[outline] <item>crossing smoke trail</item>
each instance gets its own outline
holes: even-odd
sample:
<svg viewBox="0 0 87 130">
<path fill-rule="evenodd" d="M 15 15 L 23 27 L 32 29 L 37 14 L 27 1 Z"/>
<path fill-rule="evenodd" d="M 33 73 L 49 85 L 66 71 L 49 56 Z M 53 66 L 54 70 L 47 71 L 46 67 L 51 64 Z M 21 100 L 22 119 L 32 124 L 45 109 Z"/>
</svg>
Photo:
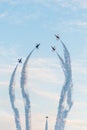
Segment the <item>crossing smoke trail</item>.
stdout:
<svg viewBox="0 0 87 130">
<path fill-rule="evenodd" d="M 15 105 L 15 94 L 14 90 L 15 84 L 15 77 L 18 65 L 17 64 L 12 74 L 9 87 L 9 93 L 11 105 L 14 112 L 15 121 L 16 125 L 16 129 L 19 130 L 21 130 L 20 119 L 19 112 Z"/>
<path fill-rule="evenodd" d="M 63 46 L 64 54 L 64 61 L 61 56 L 56 52 L 59 59 L 61 63 L 62 68 L 64 73 L 65 78 L 65 82 L 61 92 L 59 103 L 58 111 L 57 116 L 55 127 L 55 130 L 64 130 L 66 121 L 66 119 L 71 108 L 73 104 L 72 99 L 72 89 L 73 85 L 72 80 L 72 75 L 71 64 L 70 55 L 65 45 L 62 41 L 63 40 L 60 40 Z"/>
<path fill-rule="evenodd" d="M 26 126 L 26 130 L 30 130 L 31 129 L 30 124 L 30 120 L 31 122 L 30 117 L 30 102 L 29 95 L 27 91 L 26 89 L 25 91 L 25 87 L 27 82 L 27 64 L 30 57 L 33 52 L 34 52 L 35 48 L 34 48 L 27 57 L 24 63 L 21 74 L 21 81 L 20 81 L 21 83 L 21 87 L 22 95 L 24 99 L 25 109 L 25 118 Z"/>
</svg>

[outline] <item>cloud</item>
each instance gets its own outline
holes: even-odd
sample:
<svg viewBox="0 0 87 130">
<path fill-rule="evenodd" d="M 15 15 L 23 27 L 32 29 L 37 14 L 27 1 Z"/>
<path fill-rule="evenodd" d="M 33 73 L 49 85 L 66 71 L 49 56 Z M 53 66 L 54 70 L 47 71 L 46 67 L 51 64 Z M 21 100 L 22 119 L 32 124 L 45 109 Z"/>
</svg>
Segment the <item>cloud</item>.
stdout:
<svg viewBox="0 0 87 130">
<path fill-rule="evenodd" d="M 80 101 L 82 102 L 75 102 L 74 105 L 77 105 L 79 107 L 84 106 L 82 107 L 87 108 L 87 106 L 86 102 Z"/>
<path fill-rule="evenodd" d="M 0 86 L 8 86 L 9 82 L 0 82 Z"/>
<path fill-rule="evenodd" d="M 56 101 L 58 101 L 58 97 L 59 98 L 55 93 L 51 93 L 46 91 L 43 91 L 32 88 L 31 91 L 35 93 L 41 97 L 43 97 Z"/>
<path fill-rule="evenodd" d="M 73 25 L 74 25 L 78 27 L 87 28 L 87 22 L 85 21 L 78 20 L 78 21 L 71 22 L 68 24 Z"/>
<path fill-rule="evenodd" d="M 8 59 L 14 59 L 15 56 L 16 58 L 19 50 L 19 46 L 14 43 L 13 44 L 7 42 L 1 41 L 0 42 L 0 52 L 1 60 L 4 62 L 8 63 Z M 5 60 L 2 59 L 6 58 L 5 59 Z M 6 45 L 5 46 L 5 44 L 6 44 Z M 14 44 L 14 47 L 13 45 Z"/>
<path fill-rule="evenodd" d="M 64 0 L 63 1 L 61 0 L 50 0 L 52 1 L 46 0 L 31 0 L 33 1 L 28 3 L 30 4 L 31 3 L 35 3 L 40 4 L 46 7 L 48 7 L 59 6 L 65 8 L 63 7 L 67 8 L 66 7 L 74 9 L 75 8 L 80 9 L 78 8 L 82 9 L 80 8 L 84 9 L 85 8 L 86 10 L 87 6 L 87 1 L 85 0 L 84 1 L 80 0 L 70 0 L 72 1 L 66 0 L 68 1 Z"/>
<path fill-rule="evenodd" d="M 48 83 L 54 83 L 58 85 L 59 85 L 63 82 L 61 82 L 61 78 L 64 79 L 63 75 L 61 74 L 63 74 L 61 69 L 59 69 L 59 65 L 57 64 L 56 63 L 55 59 L 46 58 L 40 59 L 42 58 L 36 58 L 38 59 L 33 59 L 29 62 L 29 66 L 27 72 L 28 72 L 29 82 L 31 80 L 40 81 Z M 57 70 L 59 71 L 56 71 Z"/>
<path fill-rule="evenodd" d="M 11 6 L 26 5 L 36 5 L 34 4 L 44 6 L 48 8 L 51 7 L 55 7 L 53 6 L 57 7 L 55 6 L 60 7 L 61 7 L 65 8 L 63 7 L 68 8 L 66 7 L 71 8 L 73 8 L 82 9 L 80 8 L 85 9 L 87 8 L 87 1 L 85 0 L 84 1 L 80 0 L 70 0 L 72 1 L 66 0 L 68 1 L 64 0 L 63 1 L 61 0 L 49 0 L 51 1 L 47 0 L 34 0 L 30 1 L 26 0 L 27 1 L 21 0 L 14 0 L 16 1 L 12 0 L 0 0 L 0 3 L 7 3 L 11 5 Z"/>
<path fill-rule="evenodd" d="M 87 9 L 87 0 L 81 1 L 83 0 L 73 0 L 73 2 L 81 8 Z"/>
<path fill-rule="evenodd" d="M 1 4 L 6 3 L 12 5 L 14 5 L 22 1 L 18 0 L 14 0 L 16 1 L 12 0 L 0 0 L 0 2 Z"/>
<path fill-rule="evenodd" d="M 36 69 L 34 68 L 29 70 L 29 79 L 31 80 L 32 79 L 33 80 L 43 81 L 48 83 L 55 83 L 55 84 L 59 84 L 59 85 L 61 84 L 61 81 L 59 75 L 58 75 L 58 78 L 57 75 L 54 72 L 53 73 L 51 69 L 48 69 L 48 68 L 43 68 L 43 69 L 41 68 Z M 61 76 L 61 77 L 63 77 Z M 60 74 L 61 75 L 61 74 Z"/>
<path fill-rule="evenodd" d="M 6 112 L 2 112 L 1 110 L 0 114 L 1 120 L 0 119 L 1 124 L 0 122 L 0 129 L 2 130 L 6 130 L 4 129 L 9 130 L 9 128 L 15 130 L 15 126 L 13 117 L 7 113 Z M 4 119 L 4 117 L 5 117 L 5 118 Z"/>
<path fill-rule="evenodd" d="M 7 16 L 7 12 L 2 12 L 4 13 L 0 13 L 0 19 L 2 19 L 6 17 Z"/>
<path fill-rule="evenodd" d="M 0 72 L 3 73 L 1 72 L 5 73 L 3 72 L 8 73 L 12 72 L 13 68 L 13 66 L 11 65 L 5 65 L 7 66 L 3 65 L 5 66 L 0 66 Z"/>
<path fill-rule="evenodd" d="M 87 75 L 87 70 L 86 72 L 87 68 L 87 63 L 85 58 L 83 59 L 79 59 L 72 63 L 72 69 L 74 76 L 76 74 L 81 75 L 79 74 L 83 75 L 81 74 L 86 75 Z"/>
<path fill-rule="evenodd" d="M 1 111 L 0 112 L 0 116 L 1 118 L 0 123 L 1 121 L 0 125 L 0 129 L 3 130 L 9 130 L 10 129 L 15 130 L 16 128 L 15 124 L 14 115 L 9 114 L 9 112 Z M 22 128 L 25 129 L 25 127 L 24 124 L 25 126 L 24 121 L 24 116 L 21 116 L 21 120 Z"/>
<path fill-rule="evenodd" d="M 53 10 L 54 13 L 55 11 L 55 15 L 58 11 L 65 10 L 63 9 L 68 8 L 70 11 L 67 13 L 69 14 L 71 10 L 76 11 L 78 10 L 76 9 L 87 8 L 87 4 L 86 0 L 83 1 L 83 2 L 80 0 L 70 0 L 72 1 L 66 0 L 68 1 L 64 0 L 63 1 L 61 0 L 50 0 L 52 1 L 46 0 L 34 0 L 30 1 L 26 0 L 27 1 L 21 0 L 5 0 L 3 1 L 1 0 L 0 3 L 7 3 L 8 6 L 8 3 L 11 8 L 7 10 L 4 9 L 3 13 L 1 13 L 0 18 L 3 19 L 4 17 L 4 21 L 5 21 L 11 24 L 24 24 L 28 22 L 29 20 L 31 23 L 31 19 L 33 21 L 37 20 L 36 21 L 41 19 L 43 17 L 46 23 L 47 20 L 45 19 L 48 17 L 46 13 L 46 15 L 43 14 L 45 13 L 43 9 L 43 7 L 45 7 L 49 9 L 50 10 L 48 11 Z M 78 25 L 81 26 L 86 26 L 86 22 L 83 23 L 79 22 L 78 21 Z M 50 22 L 50 20 L 48 24 L 49 25 L 45 24 L 49 27 L 50 28 L 50 27 L 52 28 L 54 29 L 54 27 L 55 26 L 55 30 L 56 30 L 56 26 L 54 25 L 53 27 L 49 26 Z M 59 20 L 57 20 L 57 24 L 58 22 L 62 17 L 63 16 L 59 16 Z M 28 11 L 28 7 L 30 6 L 30 8 Z M 62 15 L 66 13 L 64 11 L 64 13 Z M 36 6 L 36 8 L 33 7 Z M 15 6 L 16 10 L 14 8 Z M 68 25 L 67 22 L 66 24 Z M 18 7 L 19 5 L 19 9 Z M 41 8 L 38 8 L 39 7 Z M 58 25 L 57 26 L 58 28 Z"/>
<path fill-rule="evenodd" d="M 5 3 L 7 7 L 7 8 L 4 8 L 2 13 L 0 13 L 0 19 L 1 21 L 0 22 L 4 22 L 3 21 L 10 24 L 17 24 L 17 25 L 26 23 L 27 21 L 31 21 L 32 20 L 33 21 L 39 19 L 41 15 L 41 12 L 38 10 L 32 10 L 32 8 L 31 8 L 28 10 L 29 3 L 26 1 L 14 0 L 16 1 L 12 0 L 3 0 L 5 1 L 0 1 L 0 5 L 2 2 L 2 8 Z M 9 5 L 10 8 L 8 8 L 8 5 Z M 19 9 L 18 7 L 19 5 Z"/>
<path fill-rule="evenodd" d="M 33 20 L 31 21 L 36 20 L 40 17 L 40 12 L 36 11 L 31 13 L 32 12 L 28 13 L 30 12 L 27 13 L 27 12 L 24 13 L 22 9 L 22 14 L 19 10 L 17 11 L 12 13 L 12 12 L 9 13 L 7 19 L 7 21 L 11 24 L 23 24 L 27 22 L 28 21 L 29 21 Z"/>
<path fill-rule="evenodd" d="M 87 127 L 87 121 L 83 121 L 78 119 L 79 120 L 67 120 L 67 122 L 68 124 L 74 126 L 72 125 L 80 127 L 83 126 Z"/>
</svg>

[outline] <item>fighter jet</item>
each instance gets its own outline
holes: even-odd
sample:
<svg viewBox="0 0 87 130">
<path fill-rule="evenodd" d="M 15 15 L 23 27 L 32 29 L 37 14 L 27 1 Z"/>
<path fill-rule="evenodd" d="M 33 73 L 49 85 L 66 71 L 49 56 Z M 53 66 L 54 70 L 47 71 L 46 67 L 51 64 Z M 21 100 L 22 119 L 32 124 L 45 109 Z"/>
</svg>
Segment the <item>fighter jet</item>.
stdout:
<svg viewBox="0 0 87 130">
<path fill-rule="evenodd" d="M 53 52 L 54 51 L 56 50 L 55 46 L 53 46 L 55 47 L 51 46 Z"/>
<path fill-rule="evenodd" d="M 48 117 L 49 116 L 44 117 L 47 119 Z"/>
<path fill-rule="evenodd" d="M 38 44 L 36 44 L 36 48 L 39 49 L 40 43 Z"/>
<path fill-rule="evenodd" d="M 54 34 L 56 35 L 54 36 L 58 39 L 60 39 L 59 35 Z"/>
<path fill-rule="evenodd" d="M 22 63 L 22 58 L 18 59 L 18 62 L 21 63 Z"/>
</svg>

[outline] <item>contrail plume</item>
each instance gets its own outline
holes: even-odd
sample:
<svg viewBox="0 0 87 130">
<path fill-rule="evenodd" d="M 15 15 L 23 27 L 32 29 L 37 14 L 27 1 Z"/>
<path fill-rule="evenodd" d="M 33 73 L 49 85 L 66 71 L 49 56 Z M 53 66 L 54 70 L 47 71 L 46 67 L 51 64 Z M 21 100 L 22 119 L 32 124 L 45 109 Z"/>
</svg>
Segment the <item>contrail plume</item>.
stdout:
<svg viewBox="0 0 87 130">
<path fill-rule="evenodd" d="M 65 78 L 65 82 L 62 89 L 59 101 L 59 103 L 57 117 L 55 126 L 55 130 L 64 130 L 67 116 L 68 116 L 68 112 L 69 112 L 71 108 L 73 103 L 72 102 L 72 86 L 73 88 L 72 79 L 72 75 L 71 64 L 70 55 L 68 51 L 68 50 L 65 45 L 60 38 L 60 42 L 62 43 L 64 52 L 64 61 L 63 59 L 56 51 L 56 53 L 61 63 L 61 66 L 63 70 Z"/>
<path fill-rule="evenodd" d="M 27 82 L 27 64 L 32 53 L 34 52 L 35 48 L 34 48 L 27 57 L 23 65 L 22 71 L 21 74 L 21 82 L 20 80 L 21 84 L 21 88 L 22 94 L 24 100 L 25 110 L 25 118 L 26 126 L 26 130 L 30 130 L 31 129 L 30 125 L 31 121 L 30 116 L 31 118 L 30 111 L 30 102 L 29 95 L 27 91 L 26 89 L 25 91 L 25 87 Z"/>
<path fill-rule="evenodd" d="M 20 118 L 18 109 L 16 108 L 15 103 L 15 87 L 14 89 L 15 85 L 15 78 L 18 65 L 17 64 L 12 74 L 9 87 L 9 93 L 11 105 L 14 112 L 14 115 L 16 127 L 17 130 L 21 130 Z"/>
</svg>

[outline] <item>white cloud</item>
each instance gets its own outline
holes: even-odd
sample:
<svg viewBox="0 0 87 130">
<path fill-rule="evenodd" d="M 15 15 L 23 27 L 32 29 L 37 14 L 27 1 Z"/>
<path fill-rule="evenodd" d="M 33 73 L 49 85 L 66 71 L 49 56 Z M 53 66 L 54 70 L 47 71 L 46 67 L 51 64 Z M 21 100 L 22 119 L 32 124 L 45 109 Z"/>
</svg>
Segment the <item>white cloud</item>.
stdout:
<svg viewBox="0 0 87 130">
<path fill-rule="evenodd" d="M 9 82 L 0 82 L 0 86 L 8 86 Z"/>
<path fill-rule="evenodd" d="M 80 0 L 73 0 L 74 4 L 77 4 L 80 8 L 84 8 L 87 9 L 87 0 L 82 0 L 84 1 Z"/>
<path fill-rule="evenodd" d="M 75 75 L 76 74 L 80 74 L 87 75 L 87 70 L 86 72 L 87 68 L 83 66 L 78 65 L 80 66 L 74 66 L 72 70 L 73 70 L 73 74 Z"/>
<path fill-rule="evenodd" d="M 68 7 L 73 9 L 78 8 L 76 9 L 83 8 L 87 8 L 87 1 L 85 0 L 81 1 L 83 0 L 70 0 L 72 1 L 66 0 L 68 1 L 64 0 L 63 1 L 61 0 L 49 0 L 51 1 L 47 0 L 34 0 L 31 2 L 36 3 L 37 3 L 47 7 L 48 7 L 52 6 L 51 7 L 55 6 Z"/>
<path fill-rule="evenodd" d="M 74 126 L 72 125 L 80 127 L 82 126 L 86 126 L 87 128 L 87 121 L 83 121 L 78 119 L 79 120 L 67 120 L 67 122 L 68 124 Z"/>
<path fill-rule="evenodd" d="M 46 98 L 48 98 L 55 101 L 58 101 L 58 97 L 59 98 L 55 93 L 51 93 L 46 91 L 36 90 L 38 89 L 31 88 L 31 91 L 35 93 L 40 96 L 42 96 Z"/>
<path fill-rule="evenodd" d="M 24 0 L 26 1 L 22 0 L 14 0 L 16 1 L 12 0 L 0 0 L 0 3 L 8 3 L 12 6 L 21 5 L 28 5 L 39 4 L 37 5 L 41 4 L 40 5 L 50 8 L 48 7 L 55 7 L 53 6 L 57 7 L 55 6 L 59 7 L 58 6 L 65 8 L 63 7 L 68 7 L 74 9 L 75 8 L 80 9 L 78 8 L 82 9 L 80 8 L 85 9 L 83 8 L 87 9 L 87 1 L 85 0 L 81 1 L 83 0 L 70 0 L 72 1 L 68 0 L 67 1 L 65 0 L 61 1 L 63 0 L 49 0 L 51 1 L 47 0 L 31 0 L 33 1 Z"/>
<path fill-rule="evenodd" d="M 64 80 L 64 76 L 63 73 L 61 69 L 58 69 L 61 67 L 57 64 L 56 63 L 55 59 L 43 58 L 44 59 L 39 58 L 37 59 L 32 59 L 30 63 L 29 61 L 28 67 L 29 66 L 27 71 L 29 79 L 29 81 L 32 80 L 42 81 L 43 83 L 43 81 L 47 83 L 54 83 L 58 85 L 59 85 L 64 82 L 61 82 L 61 78 L 62 79 Z"/>
<path fill-rule="evenodd" d="M 0 129 L 2 130 L 6 130 L 4 129 L 9 130 L 9 128 L 15 130 L 15 126 L 13 117 L 10 115 L 4 112 L 0 112 L 1 114 L 0 113 L 1 121 L 0 119 L 1 124 L 0 122 Z"/>
<path fill-rule="evenodd" d="M 79 21 L 75 21 L 69 22 L 69 25 L 76 25 L 74 26 L 80 27 L 87 28 L 87 22 L 85 21 L 77 20 Z"/>
<path fill-rule="evenodd" d="M 7 12 L 4 12 L 0 14 L 0 19 L 5 18 L 7 16 Z"/>
<path fill-rule="evenodd" d="M 39 81 L 43 81 L 49 83 L 61 84 L 61 80 L 59 79 L 63 76 L 59 77 L 61 76 L 55 74 L 51 69 L 45 68 L 41 69 L 43 68 L 39 69 L 41 68 L 37 69 L 33 68 L 34 69 L 30 69 L 29 72 L 29 79 L 38 80 Z M 60 73 L 60 75 L 61 75 L 61 74 Z M 57 76 L 58 76 L 58 77 L 57 78 Z"/>
<path fill-rule="evenodd" d="M 25 11 L 27 6 L 32 6 L 32 9 L 35 4 L 37 5 L 35 6 L 44 6 L 50 9 L 54 8 L 52 9 L 55 10 L 55 11 L 63 8 L 69 8 L 71 10 L 75 10 L 81 8 L 79 9 L 83 8 L 87 8 L 87 4 L 86 0 L 83 1 L 79 0 L 70 0 L 72 1 L 67 0 L 69 1 L 63 0 L 64 1 L 60 0 L 50 0 L 52 1 L 46 0 L 34 0 L 30 1 L 26 0 L 27 1 L 21 0 L 22 1 L 18 0 L 14 1 L 15 0 L 6 0 L 2 1 L 2 0 L 0 2 L 3 3 L 1 2 L 5 3 L 9 3 L 11 7 L 12 6 L 21 6 L 19 5 L 23 6 L 22 11 L 21 13 L 19 9 L 18 11 L 18 9 L 14 11 L 15 10 L 7 10 L 7 11 L 5 10 L 2 14 L 1 12 L 0 18 L 5 18 L 5 21 L 10 22 L 12 24 L 23 24 L 28 21 L 32 20 L 36 20 L 41 18 L 43 14 L 44 17 L 43 11 L 42 13 L 42 10 L 39 10 L 42 8 L 38 8 L 37 10 L 28 12 L 26 11 Z M 80 22 L 76 23 L 80 26 L 85 26 L 87 25 L 86 22 L 82 23 Z M 55 26 L 51 27 L 54 28 L 54 27 Z M 59 7 L 61 8 L 58 8 Z"/>
<path fill-rule="evenodd" d="M 8 14 L 7 21 L 12 24 L 23 24 L 28 21 L 32 20 L 36 20 L 40 17 L 40 13 L 41 12 L 37 11 L 30 13 L 24 13 L 20 14 L 22 13 L 18 11 L 12 14 L 11 12 Z"/>
<path fill-rule="evenodd" d="M 14 68 L 13 67 L 12 65 L 8 65 L 4 66 L 0 66 L 0 72 L 3 73 L 1 72 L 5 73 L 3 72 L 7 73 L 12 72 Z"/>
<path fill-rule="evenodd" d="M 9 130 L 10 129 L 15 130 L 16 128 L 15 122 L 14 115 L 10 115 L 10 114 L 4 111 L 0 111 L 0 118 L 1 116 L 0 125 L 0 129 L 3 130 Z M 24 122 L 24 118 L 25 117 L 21 116 L 21 124 L 23 129 L 25 129 L 25 127 L 24 124 L 25 126 Z"/>
<path fill-rule="evenodd" d="M 83 51 L 84 55 L 84 59 L 83 60 L 83 55 L 81 59 L 78 59 L 74 62 L 72 62 L 72 71 L 75 77 L 76 74 L 81 75 L 85 75 L 83 76 L 87 75 L 87 70 L 86 72 L 87 68 L 87 61 L 85 57 L 85 53 Z"/>
</svg>

